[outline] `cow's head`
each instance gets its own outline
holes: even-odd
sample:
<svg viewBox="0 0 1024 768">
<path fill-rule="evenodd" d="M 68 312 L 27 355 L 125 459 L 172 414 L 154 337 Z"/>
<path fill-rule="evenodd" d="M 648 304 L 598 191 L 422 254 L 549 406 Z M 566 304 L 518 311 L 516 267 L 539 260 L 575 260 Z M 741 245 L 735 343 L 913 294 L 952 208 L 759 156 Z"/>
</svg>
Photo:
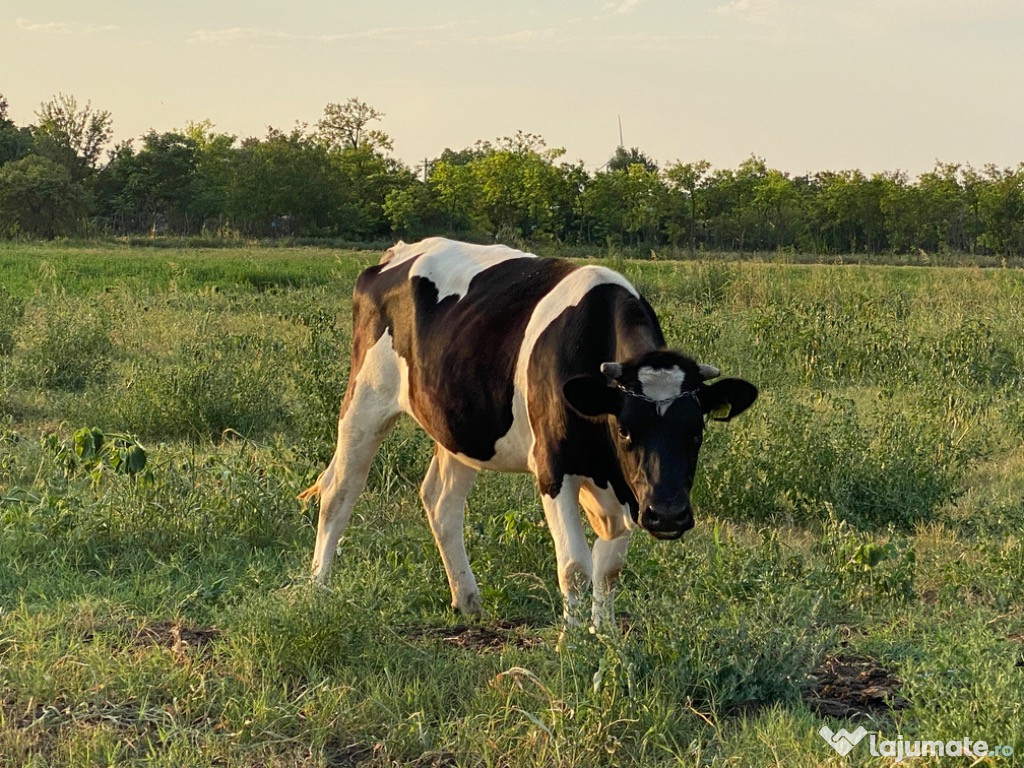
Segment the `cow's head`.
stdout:
<svg viewBox="0 0 1024 768">
<path fill-rule="evenodd" d="M 690 494 L 707 417 L 725 422 L 747 409 L 757 399 L 758 389 L 742 379 L 724 379 L 708 385 L 720 372 L 712 366 L 702 365 L 679 353 L 664 350 L 647 353 L 627 361 L 602 363 L 600 375 L 575 377 L 564 384 L 564 397 L 575 411 L 588 418 L 607 418 L 623 473 L 637 499 L 639 508 L 635 522 L 658 538 L 675 539 L 694 526 Z"/>
</svg>

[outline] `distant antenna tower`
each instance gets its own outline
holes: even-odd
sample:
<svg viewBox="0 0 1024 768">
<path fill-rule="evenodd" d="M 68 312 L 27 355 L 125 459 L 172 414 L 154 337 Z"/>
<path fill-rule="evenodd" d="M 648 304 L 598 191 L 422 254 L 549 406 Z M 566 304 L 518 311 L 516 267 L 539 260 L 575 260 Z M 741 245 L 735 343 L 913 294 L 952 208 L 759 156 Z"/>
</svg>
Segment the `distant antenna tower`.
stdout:
<svg viewBox="0 0 1024 768">
<path fill-rule="evenodd" d="M 618 115 L 618 124 L 620 137 L 619 146 L 620 148 L 624 148 L 623 130 L 622 127 L 621 115 Z"/>
</svg>

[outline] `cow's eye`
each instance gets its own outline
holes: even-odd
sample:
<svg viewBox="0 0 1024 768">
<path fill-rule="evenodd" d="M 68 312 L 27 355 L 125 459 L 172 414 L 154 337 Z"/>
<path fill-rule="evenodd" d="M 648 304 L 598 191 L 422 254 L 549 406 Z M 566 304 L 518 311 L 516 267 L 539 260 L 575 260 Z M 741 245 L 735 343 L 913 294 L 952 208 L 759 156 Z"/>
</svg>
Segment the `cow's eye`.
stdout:
<svg viewBox="0 0 1024 768">
<path fill-rule="evenodd" d="M 618 429 L 618 433 L 620 437 L 627 443 L 631 443 L 631 436 L 629 432 L 625 428 L 620 426 Z"/>
</svg>

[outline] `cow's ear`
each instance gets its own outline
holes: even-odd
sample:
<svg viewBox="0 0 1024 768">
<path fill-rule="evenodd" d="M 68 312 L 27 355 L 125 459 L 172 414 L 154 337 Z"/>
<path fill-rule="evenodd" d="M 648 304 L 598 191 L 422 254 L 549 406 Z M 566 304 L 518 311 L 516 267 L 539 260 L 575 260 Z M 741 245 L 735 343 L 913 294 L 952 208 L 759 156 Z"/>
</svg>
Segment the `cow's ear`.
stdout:
<svg viewBox="0 0 1024 768">
<path fill-rule="evenodd" d="M 580 414 L 587 417 L 596 417 L 605 415 L 616 414 L 621 410 L 623 394 L 619 388 L 610 385 L 606 377 L 586 376 L 580 376 L 568 380 L 563 387 L 563 393 L 566 400 L 573 409 Z"/>
<path fill-rule="evenodd" d="M 703 412 L 718 421 L 728 421 L 743 412 L 753 404 L 758 395 L 758 390 L 753 384 L 741 379 L 727 378 L 702 388 L 699 396 Z"/>
</svg>

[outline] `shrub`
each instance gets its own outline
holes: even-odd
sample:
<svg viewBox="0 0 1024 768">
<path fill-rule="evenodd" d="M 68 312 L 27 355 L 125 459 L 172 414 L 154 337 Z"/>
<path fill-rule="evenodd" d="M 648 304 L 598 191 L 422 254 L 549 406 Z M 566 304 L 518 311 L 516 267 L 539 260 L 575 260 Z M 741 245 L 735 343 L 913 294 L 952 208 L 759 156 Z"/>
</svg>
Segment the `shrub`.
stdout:
<svg viewBox="0 0 1024 768">
<path fill-rule="evenodd" d="M 336 441 L 338 415 L 348 376 L 350 343 L 347 334 L 337 327 L 336 315 L 321 309 L 298 316 L 298 321 L 309 329 L 308 339 L 294 367 L 299 390 L 302 394 L 296 416 L 303 451 L 313 460 L 322 463 L 330 459 Z"/>
<path fill-rule="evenodd" d="M 278 357 L 282 345 L 251 334 L 212 338 L 193 338 L 184 342 L 173 358 L 163 361 L 148 359 L 140 361 L 119 394 L 118 420 L 132 431 L 152 437 L 190 437 L 219 439 L 227 429 L 248 436 L 260 433 L 270 433 L 284 424 L 286 416 L 283 400 L 283 377 Z"/>
<path fill-rule="evenodd" d="M 24 302 L 10 294 L 6 288 L 0 285 L 0 356 L 9 355 L 14 347 L 14 331 L 24 314 Z"/>
<path fill-rule="evenodd" d="M 904 412 L 898 399 L 884 402 L 881 414 L 866 413 L 847 399 L 821 394 L 815 402 L 807 402 L 794 392 L 781 397 L 765 397 L 759 409 L 747 420 L 728 429 L 710 428 L 702 456 L 706 463 L 695 494 L 710 511 L 738 518 L 805 522 L 825 519 L 831 509 L 840 517 L 860 526 L 908 525 L 931 516 L 956 493 L 966 463 L 945 425 L 913 411 Z"/>
<path fill-rule="evenodd" d="M 76 299 L 52 304 L 44 307 L 33 307 L 27 314 L 26 322 L 18 329 L 17 344 L 18 369 L 22 378 L 30 383 L 50 389 L 76 392 L 84 390 L 89 384 L 102 382 L 108 378 L 113 360 L 114 345 L 111 339 L 108 320 L 97 303 Z"/>
</svg>

